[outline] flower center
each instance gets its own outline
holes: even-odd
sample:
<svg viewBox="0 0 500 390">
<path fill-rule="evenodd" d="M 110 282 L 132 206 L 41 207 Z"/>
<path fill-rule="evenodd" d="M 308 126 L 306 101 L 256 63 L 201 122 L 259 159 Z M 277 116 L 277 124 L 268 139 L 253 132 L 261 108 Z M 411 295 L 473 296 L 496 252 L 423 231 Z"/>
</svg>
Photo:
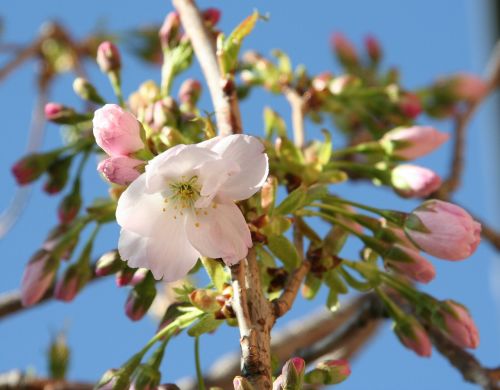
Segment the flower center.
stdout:
<svg viewBox="0 0 500 390">
<path fill-rule="evenodd" d="M 171 194 L 169 197 L 173 202 L 176 207 L 183 209 L 188 208 L 192 208 L 197 199 L 200 197 L 200 193 L 201 187 L 198 183 L 198 176 L 194 176 L 189 179 L 176 182 L 169 183 Z M 184 177 L 180 178 L 184 180 Z"/>
</svg>

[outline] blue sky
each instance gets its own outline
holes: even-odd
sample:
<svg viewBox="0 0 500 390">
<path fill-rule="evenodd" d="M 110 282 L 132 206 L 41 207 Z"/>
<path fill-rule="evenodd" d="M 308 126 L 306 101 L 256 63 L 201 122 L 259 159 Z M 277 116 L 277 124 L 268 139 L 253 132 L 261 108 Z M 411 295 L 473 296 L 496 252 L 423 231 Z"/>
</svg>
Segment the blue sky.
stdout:
<svg viewBox="0 0 500 390">
<path fill-rule="evenodd" d="M 255 9 L 270 15 L 270 22 L 260 22 L 244 46 L 268 55 L 273 48 L 280 48 L 289 54 L 294 64 L 303 63 L 311 73 L 338 69 L 329 50 L 329 36 L 332 31 L 341 31 L 359 45 L 367 33 L 375 34 L 385 47 L 385 66 L 396 65 L 400 68 L 404 84 L 409 87 L 417 87 L 433 81 L 437 76 L 459 71 L 482 73 L 489 49 L 485 30 L 483 2 L 471 0 L 414 1 L 384 0 L 376 1 L 362 0 L 327 2 L 289 2 L 255 0 L 243 2 L 200 2 L 201 7 L 214 6 L 224 8 L 220 27 L 226 32 Z M 0 322 L 0 372 L 15 368 L 33 368 L 45 374 L 45 353 L 51 334 L 66 325 L 73 353 L 70 378 L 95 380 L 108 368 L 117 366 L 141 347 L 155 331 L 157 325 L 148 317 L 137 323 L 130 322 L 123 313 L 126 292 L 115 287 L 112 280 L 99 282 L 85 290 L 72 304 L 50 303 Z M 48 19 L 55 19 L 68 26 L 74 36 L 82 37 L 100 22 L 112 29 L 122 31 L 153 22 L 160 23 L 171 7 L 168 1 L 150 0 L 137 7 L 138 2 L 88 0 L 84 2 L 17 0 L 0 4 L 0 13 L 5 25 L 4 41 L 27 42 L 35 37 L 42 23 Z M 353 363 L 353 375 L 340 389 L 369 389 L 378 390 L 407 389 L 471 389 L 437 352 L 431 359 L 421 359 L 404 349 L 386 326 Z M 485 365 L 496 366 L 500 361 L 499 315 L 494 286 L 499 286 L 499 258 L 485 242 L 471 259 L 456 263 L 435 260 L 438 275 L 435 281 L 424 288 L 439 298 L 453 298 L 469 306 L 481 332 L 481 344 L 476 354 Z M 0 158 L 0 207 L 6 207 L 16 186 L 9 170 L 25 149 L 34 97 L 34 63 L 27 63 L 0 86 L 0 112 L 5 140 Z M 469 207 L 473 212 L 494 224 L 499 211 L 492 202 L 497 194 L 490 179 L 499 173 L 493 166 L 492 133 L 496 130 L 491 99 L 472 122 L 466 157 L 467 165 L 462 188 L 455 196 L 458 202 Z M 0 292 L 18 288 L 24 266 L 34 249 L 41 244 L 48 229 L 55 225 L 58 199 L 41 193 L 38 182 L 23 216 L 11 232 L 0 241 L 3 265 L 0 275 Z M 243 123 L 248 132 L 258 135 L 262 130 L 262 108 L 268 104 L 287 118 L 290 110 L 284 100 L 258 91 L 242 104 Z M 193 374 L 192 340 L 182 336 L 170 345 L 163 366 L 166 381 Z M 388 205 L 408 211 L 415 206 L 415 202 L 401 201 L 386 191 L 360 185 L 339 188 L 343 195 L 378 206 Z M 222 328 L 218 334 L 202 337 L 203 366 L 207 368 L 221 353 L 238 349 L 238 337 L 236 329 Z M 123 78 L 126 92 L 130 93 L 145 79 L 159 80 L 159 69 L 143 65 L 125 53 Z M 76 106 L 81 103 L 73 96 L 71 87 L 72 77 L 66 76 L 58 81 L 51 92 L 52 99 Z M 96 196 L 106 196 L 106 186 L 89 166 L 85 176 L 85 198 L 89 201 Z M 439 152 L 420 162 L 446 174 L 450 147 L 446 146 Z M 95 255 L 116 246 L 118 228 L 107 227 L 95 247 Z M 323 303 L 300 301 L 289 316 L 294 319 L 310 312 Z M 60 144 L 58 126 L 49 125 L 42 148 L 47 149 Z M 103 76 L 89 63 L 91 78 L 110 100 L 112 95 Z M 435 123 L 443 131 L 450 131 L 450 123 Z M 211 110 L 206 92 L 201 104 Z M 421 124 L 429 123 L 422 117 Z M 193 74 L 199 74 L 196 66 Z"/>
</svg>

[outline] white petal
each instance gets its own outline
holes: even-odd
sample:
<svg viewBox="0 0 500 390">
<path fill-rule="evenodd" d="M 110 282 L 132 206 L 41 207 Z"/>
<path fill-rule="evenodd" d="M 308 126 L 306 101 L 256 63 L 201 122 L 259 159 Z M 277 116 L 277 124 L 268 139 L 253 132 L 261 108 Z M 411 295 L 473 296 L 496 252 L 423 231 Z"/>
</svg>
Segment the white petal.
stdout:
<svg viewBox="0 0 500 390">
<path fill-rule="evenodd" d="M 129 266 L 145 268 L 149 269 L 157 280 L 162 279 L 168 282 L 174 281 L 183 278 L 195 264 L 200 255 L 198 251 L 190 244 L 185 235 L 185 231 L 182 227 L 181 229 L 172 229 L 159 232 L 156 236 L 148 237 L 141 236 L 129 231 L 122 229 L 118 246 L 118 249 L 122 259 L 128 261 Z"/>
<path fill-rule="evenodd" d="M 208 207 L 221 188 L 232 175 L 238 173 L 240 169 L 238 165 L 235 162 L 222 159 L 209 161 L 203 164 L 198 171 L 200 179 L 201 189 L 200 193 L 201 197 L 197 201 L 195 205 L 197 207 Z"/>
<path fill-rule="evenodd" d="M 252 246 L 251 235 L 247 224 L 240 210 L 233 202 L 225 204 L 219 203 L 205 209 L 197 210 L 196 213 L 186 219 L 186 230 L 187 236 L 192 245 L 204 256 L 215 258 L 222 258 L 226 264 L 231 265 L 236 263 L 245 257 L 248 252 L 248 248 Z"/>
<path fill-rule="evenodd" d="M 240 200 L 247 199 L 260 189 L 268 175 L 268 160 L 267 156 L 264 152 L 264 145 L 255 137 L 239 134 L 238 135 L 220 136 L 198 144 L 199 147 L 206 148 L 218 153 L 225 160 L 236 162 L 240 168 L 240 172 L 231 173 L 230 176 L 221 187 L 219 193 L 225 197 L 234 200 Z"/>
<path fill-rule="evenodd" d="M 183 176 L 190 176 L 194 175 L 196 170 L 206 162 L 219 158 L 217 154 L 205 148 L 200 148 L 195 145 L 178 145 L 171 148 L 152 159 L 146 167 L 146 187 L 147 192 L 151 193 L 165 190 L 167 181 L 179 179 Z"/>
<path fill-rule="evenodd" d="M 141 176 L 131 183 L 129 187 L 122 193 L 117 204 L 116 217 L 118 224 L 125 229 L 144 236 L 150 236 L 152 232 L 160 229 L 163 223 L 164 216 L 162 211 L 165 206 L 164 199 L 160 193 L 156 193 L 150 194 L 146 193 L 146 178 L 144 173 Z"/>
</svg>

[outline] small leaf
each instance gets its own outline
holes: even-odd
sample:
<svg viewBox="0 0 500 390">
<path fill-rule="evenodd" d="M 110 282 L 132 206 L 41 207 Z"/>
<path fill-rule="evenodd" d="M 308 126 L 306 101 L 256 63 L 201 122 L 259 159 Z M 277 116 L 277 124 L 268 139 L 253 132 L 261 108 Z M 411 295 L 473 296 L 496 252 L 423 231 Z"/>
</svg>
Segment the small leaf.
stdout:
<svg viewBox="0 0 500 390">
<path fill-rule="evenodd" d="M 216 330 L 223 322 L 222 320 L 218 320 L 214 317 L 213 313 L 208 313 L 202 316 L 187 332 L 189 336 L 194 337 L 201 336 L 202 334 L 212 332 Z"/>
<path fill-rule="evenodd" d="M 331 155 L 332 149 L 332 142 L 330 133 L 327 130 L 323 129 L 322 132 L 325 136 L 325 140 L 321 145 L 318 151 L 318 162 L 323 166 L 329 163 Z"/>
<path fill-rule="evenodd" d="M 300 255 L 295 247 L 286 237 L 281 235 L 277 236 L 268 236 L 268 246 L 272 253 L 282 261 L 284 265 L 287 270 L 291 270 L 296 269 L 299 265 L 301 261 Z"/>
<path fill-rule="evenodd" d="M 265 106 L 264 111 L 264 128 L 265 134 L 267 139 L 270 140 L 274 134 L 278 135 L 280 137 L 287 137 L 287 131 L 285 122 L 281 116 L 270 108 Z"/>
<path fill-rule="evenodd" d="M 310 273 L 308 274 L 307 274 L 306 278 L 302 287 L 302 294 L 306 299 L 310 300 L 314 298 L 317 294 L 321 286 L 321 279 L 317 278 L 317 277 Z"/>
<path fill-rule="evenodd" d="M 274 213 L 278 215 L 285 215 L 293 212 L 303 207 L 307 196 L 307 190 L 303 185 L 293 191 L 275 208 Z"/>
<path fill-rule="evenodd" d="M 261 262 L 261 263 L 267 267 L 273 268 L 277 267 L 273 256 L 261 245 L 256 245 L 255 247 L 258 259 L 259 258 Z"/>
<path fill-rule="evenodd" d="M 326 304 L 328 309 L 333 312 L 337 310 L 339 307 L 338 293 L 337 292 L 335 289 L 330 289 L 329 293 L 327 297 L 327 301 Z"/>
<path fill-rule="evenodd" d="M 214 286 L 218 291 L 223 291 L 224 285 L 228 280 L 227 274 L 225 271 L 224 267 L 220 262 L 210 258 L 201 257 L 201 261 Z"/>
</svg>

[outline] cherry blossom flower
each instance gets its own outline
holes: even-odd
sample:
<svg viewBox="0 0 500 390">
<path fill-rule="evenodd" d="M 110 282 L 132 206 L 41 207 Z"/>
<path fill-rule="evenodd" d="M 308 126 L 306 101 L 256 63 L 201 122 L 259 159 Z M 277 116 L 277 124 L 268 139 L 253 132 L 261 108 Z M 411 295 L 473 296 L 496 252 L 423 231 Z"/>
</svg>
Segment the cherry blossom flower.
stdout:
<svg viewBox="0 0 500 390">
<path fill-rule="evenodd" d="M 200 256 L 220 258 L 228 265 L 235 264 L 245 257 L 252 244 L 250 232 L 242 213 L 234 202 L 249 198 L 261 188 L 268 174 L 268 160 L 261 142 L 256 138 L 246 135 L 231 135 L 223 137 L 217 137 L 195 145 L 177 145 L 152 159 L 146 167 L 145 172 L 134 181 L 120 197 L 116 213 L 117 221 L 122 228 L 118 248 L 122 258 L 132 267 L 143 267 L 151 270 L 155 278 L 172 281 L 182 278 L 193 267 Z"/>
</svg>

